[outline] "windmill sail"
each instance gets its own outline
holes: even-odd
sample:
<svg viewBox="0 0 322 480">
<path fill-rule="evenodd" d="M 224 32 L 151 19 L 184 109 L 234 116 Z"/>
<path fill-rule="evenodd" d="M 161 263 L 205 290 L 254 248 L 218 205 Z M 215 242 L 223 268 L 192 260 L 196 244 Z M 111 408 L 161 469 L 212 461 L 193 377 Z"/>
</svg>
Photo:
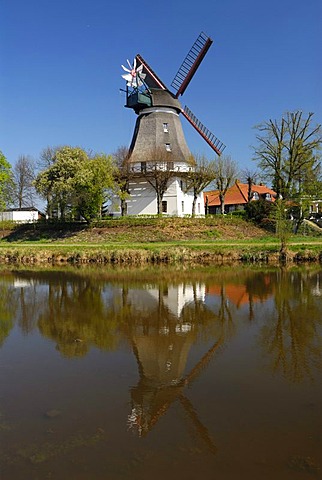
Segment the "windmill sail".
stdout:
<svg viewBox="0 0 322 480">
<path fill-rule="evenodd" d="M 171 84 L 172 87 L 177 90 L 176 94 L 176 98 L 183 94 L 195 73 L 200 64 L 207 52 L 213 42 L 207 35 L 201 32 L 194 44 L 188 53 L 185 59 L 180 67 Z"/>
<path fill-rule="evenodd" d="M 203 125 L 201 121 L 195 116 L 186 105 L 182 112 L 181 112 L 184 116 L 191 124 L 200 134 L 215 152 L 220 156 L 225 148 L 225 145 L 207 128 Z"/>
<path fill-rule="evenodd" d="M 136 56 L 137 61 L 142 64 L 144 68 L 143 70 L 146 75 L 145 80 L 146 85 L 150 88 L 156 88 L 164 90 L 167 90 L 167 88 L 157 75 L 142 57 L 138 54 Z"/>
</svg>

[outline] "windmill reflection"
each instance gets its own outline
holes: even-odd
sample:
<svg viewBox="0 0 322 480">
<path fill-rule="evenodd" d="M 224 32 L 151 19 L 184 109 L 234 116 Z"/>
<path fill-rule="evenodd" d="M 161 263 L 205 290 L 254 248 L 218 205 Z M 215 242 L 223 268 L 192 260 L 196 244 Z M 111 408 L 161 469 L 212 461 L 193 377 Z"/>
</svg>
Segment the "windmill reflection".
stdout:
<svg viewBox="0 0 322 480">
<path fill-rule="evenodd" d="M 207 429 L 200 420 L 194 407 L 184 393 L 185 388 L 193 382 L 207 365 L 210 359 L 223 342 L 224 337 L 221 333 L 211 347 L 190 371 L 186 372 L 189 352 L 192 346 L 196 342 L 200 329 L 206 328 L 208 322 L 213 324 L 215 317 L 204 305 L 205 291 L 205 285 L 198 284 L 192 285 L 178 284 L 165 289 L 152 287 L 144 291 L 134 305 L 135 291 L 129 292 L 127 301 L 131 302 L 136 310 L 142 308 L 140 317 L 136 323 L 131 322 L 128 338 L 131 343 L 137 361 L 140 377 L 138 384 L 130 390 L 131 396 L 131 412 L 128 417 L 128 427 L 142 437 L 148 433 L 174 402 L 178 401 L 182 406 L 193 423 L 196 430 L 211 452 L 215 453 L 216 447 Z"/>
</svg>

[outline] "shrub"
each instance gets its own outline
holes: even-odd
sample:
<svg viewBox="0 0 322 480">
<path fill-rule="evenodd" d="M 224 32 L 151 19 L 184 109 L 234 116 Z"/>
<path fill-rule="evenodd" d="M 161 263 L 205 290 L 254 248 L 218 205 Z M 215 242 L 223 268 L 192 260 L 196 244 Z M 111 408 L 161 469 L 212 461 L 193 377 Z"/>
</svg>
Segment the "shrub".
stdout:
<svg viewBox="0 0 322 480">
<path fill-rule="evenodd" d="M 260 226 L 271 231 L 274 230 L 274 223 L 271 219 L 272 215 L 273 204 L 271 202 L 261 199 L 260 200 L 250 201 L 245 207 L 245 211 L 246 219 L 250 220 L 254 222 Z"/>
</svg>

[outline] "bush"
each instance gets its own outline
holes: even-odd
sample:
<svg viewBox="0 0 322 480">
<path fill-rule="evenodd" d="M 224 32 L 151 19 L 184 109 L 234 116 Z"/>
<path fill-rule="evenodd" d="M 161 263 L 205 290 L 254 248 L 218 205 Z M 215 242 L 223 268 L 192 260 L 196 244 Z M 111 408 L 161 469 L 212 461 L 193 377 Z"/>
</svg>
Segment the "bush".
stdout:
<svg viewBox="0 0 322 480">
<path fill-rule="evenodd" d="M 246 211 L 244 210 L 237 210 L 230 212 L 230 214 L 231 216 L 244 219 L 247 218 L 246 215 Z"/>
<path fill-rule="evenodd" d="M 274 207 L 273 203 L 262 199 L 258 200 L 252 201 L 245 206 L 245 211 L 246 219 L 250 220 L 262 227 L 271 231 L 274 230 L 274 222 L 271 220 L 272 216 L 272 210 Z"/>
</svg>

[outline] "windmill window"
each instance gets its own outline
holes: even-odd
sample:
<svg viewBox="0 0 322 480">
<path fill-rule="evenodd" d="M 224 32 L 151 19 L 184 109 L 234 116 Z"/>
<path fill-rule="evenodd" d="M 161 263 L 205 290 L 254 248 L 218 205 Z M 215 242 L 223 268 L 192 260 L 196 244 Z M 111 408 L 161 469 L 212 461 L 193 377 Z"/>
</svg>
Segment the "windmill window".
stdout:
<svg viewBox="0 0 322 480">
<path fill-rule="evenodd" d="M 182 209 L 182 213 L 184 213 L 184 201 L 181 202 Z"/>
<path fill-rule="evenodd" d="M 172 150 L 171 151 L 171 147 L 170 143 L 166 143 L 165 145 L 166 151 L 171 152 Z"/>
<path fill-rule="evenodd" d="M 167 201 L 162 201 L 162 213 L 167 213 Z"/>
<path fill-rule="evenodd" d="M 174 170 L 174 162 L 167 162 L 167 170 Z"/>
<path fill-rule="evenodd" d="M 164 133 L 168 133 L 169 132 L 168 127 L 168 123 L 163 123 L 163 129 Z"/>
<path fill-rule="evenodd" d="M 198 203 L 198 214 L 200 214 L 200 203 Z"/>
</svg>

